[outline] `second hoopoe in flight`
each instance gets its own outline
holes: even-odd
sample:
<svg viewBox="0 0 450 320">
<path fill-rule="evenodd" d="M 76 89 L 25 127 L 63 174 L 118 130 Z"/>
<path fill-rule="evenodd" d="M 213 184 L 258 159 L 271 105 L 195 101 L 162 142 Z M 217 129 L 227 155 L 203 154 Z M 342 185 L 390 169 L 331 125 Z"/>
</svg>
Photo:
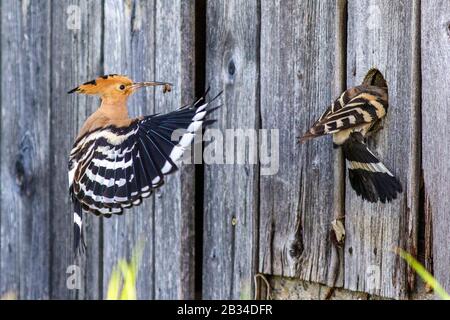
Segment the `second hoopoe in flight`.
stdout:
<svg viewBox="0 0 450 320">
<path fill-rule="evenodd" d="M 388 108 L 388 90 L 386 81 L 380 72 L 376 69 L 370 69 L 362 84 L 347 90 L 334 102 L 300 139 L 301 142 L 327 134 L 332 134 L 335 146 L 341 146 L 348 165 L 349 178 L 351 185 L 358 195 L 370 202 L 389 202 L 397 197 L 397 193 L 402 193 L 402 187 L 399 181 L 369 149 L 364 140 L 368 136 L 377 130 L 381 120 L 386 115 Z"/>
<path fill-rule="evenodd" d="M 101 106 L 84 123 L 72 148 L 69 161 L 69 187 L 74 206 L 74 239 L 76 253 L 82 239 L 82 210 L 107 217 L 113 214 L 122 214 L 123 210 L 140 204 L 143 198 L 149 197 L 155 188 L 160 187 L 164 181 L 164 176 L 174 172 L 177 168 L 176 162 L 180 159 L 186 149 L 192 143 L 195 133 L 206 125 L 214 121 L 206 120 L 206 116 L 218 107 L 211 108 L 210 103 L 215 100 L 206 101 L 204 97 L 194 103 L 165 114 L 159 114 L 130 118 L 127 109 L 127 99 L 139 88 L 151 86 L 164 86 L 164 92 L 171 90 L 170 84 L 159 82 L 134 82 L 125 76 L 113 74 L 103 76 L 79 86 L 68 92 L 101 96 Z"/>
</svg>

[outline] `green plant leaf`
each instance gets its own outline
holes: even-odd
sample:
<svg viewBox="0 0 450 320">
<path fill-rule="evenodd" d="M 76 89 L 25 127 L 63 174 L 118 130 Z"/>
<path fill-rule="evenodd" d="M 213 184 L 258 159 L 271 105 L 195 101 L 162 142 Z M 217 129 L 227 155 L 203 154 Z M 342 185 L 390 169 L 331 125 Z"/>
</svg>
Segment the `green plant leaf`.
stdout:
<svg viewBox="0 0 450 320">
<path fill-rule="evenodd" d="M 117 267 L 114 267 L 114 268 L 111 274 L 108 284 L 107 294 L 106 299 L 109 300 L 116 300 L 119 298 L 120 288 L 121 276 L 119 271 Z"/>
<path fill-rule="evenodd" d="M 425 267 L 416 260 L 412 255 L 405 251 L 399 248 L 397 251 L 397 254 L 406 261 L 408 265 L 414 269 L 418 275 L 422 278 L 424 282 L 428 284 L 441 299 L 446 300 L 450 300 L 450 296 L 432 275 L 427 271 Z"/>
<path fill-rule="evenodd" d="M 108 285 L 107 295 L 106 299 L 111 300 L 137 300 L 137 295 L 136 284 L 139 267 L 144 248 L 144 241 L 139 241 L 135 248 L 134 248 L 130 263 L 129 263 L 124 259 L 120 259 L 116 266 L 113 269 Z"/>
</svg>

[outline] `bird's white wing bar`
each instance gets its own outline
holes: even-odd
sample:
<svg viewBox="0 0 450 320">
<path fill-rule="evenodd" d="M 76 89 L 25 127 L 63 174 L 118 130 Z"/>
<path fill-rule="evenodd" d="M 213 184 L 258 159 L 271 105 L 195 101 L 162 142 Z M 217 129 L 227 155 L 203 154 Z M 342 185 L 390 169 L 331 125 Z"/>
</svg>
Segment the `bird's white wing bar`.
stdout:
<svg viewBox="0 0 450 320">
<path fill-rule="evenodd" d="M 193 141 L 196 132 L 211 122 L 206 120 L 208 114 L 217 108 L 211 108 L 211 103 L 214 99 L 205 103 L 204 99 L 198 101 L 193 105 L 184 107 L 164 115 L 154 115 L 136 119 L 127 127 L 116 127 L 110 124 L 105 128 L 91 132 L 80 138 L 72 150 L 69 168 L 69 178 L 71 182 L 71 189 L 73 197 L 82 204 L 83 208 L 97 214 L 108 216 L 112 214 L 121 214 L 124 208 L 128 208 L 141 203 L 142 199 L 151 195 L 154 189 L 164 184 L 164 176 L 177 170 L 177 162 Z M 172 136 L 176 129 L 185 131 L 176 141 L 172 141 Z"/>
</svg>

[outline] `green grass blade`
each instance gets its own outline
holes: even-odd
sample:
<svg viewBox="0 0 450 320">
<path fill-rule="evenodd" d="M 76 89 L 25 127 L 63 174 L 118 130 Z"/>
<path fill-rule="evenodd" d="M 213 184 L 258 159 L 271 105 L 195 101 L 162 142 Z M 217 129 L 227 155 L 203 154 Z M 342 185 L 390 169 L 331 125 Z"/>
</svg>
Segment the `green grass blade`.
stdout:
<svg viewBox="0 0 450 320">
<path fill-rule="evenodd" d="M 432 275 L 427 271 L 425 267 L 421 264 L 411 255 L 407 252 L 401 249 L 398 249 L 397 252 L 400 256 L 402 258 L 408 263 L 408 265 L 414 269 L 418 275 L 422 278 L 424 282 L 428 284 L 441 299 L 446 300 L 450 300 L 450 296 Z"/>
<path fill-rule="evenodd" d="M 116 300 L 119 298 L 120 288 L 121 276 L 119 271 L 117 267 L 115 267 L 112 272 L 108 284 L 107 294 L 106 299 L 109 300 Z"/>
</svg>

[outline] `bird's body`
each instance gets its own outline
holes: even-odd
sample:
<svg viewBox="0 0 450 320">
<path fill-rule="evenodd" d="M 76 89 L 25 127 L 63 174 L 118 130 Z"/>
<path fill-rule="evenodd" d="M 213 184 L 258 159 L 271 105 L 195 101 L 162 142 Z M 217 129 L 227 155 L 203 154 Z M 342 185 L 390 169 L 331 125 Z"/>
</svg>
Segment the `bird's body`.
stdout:
<svg viewBox="0 0 450 320">
<path fill-rule="evenodd" d="M 348 166 L 350 182 L 355 191 L 365 199 L 371 202 L 375 202 L 379 200 L 383 202 L 395 199 L 398 193 L 402 192 L 402 186 L 395 177 L 374 154 L 370 151 L 363 140 L 376 130 L 382 119 L 386 116 L 388 108 L 388 91 L 386 83 L 380 72 L 375 69 L 371 69 L 361 85 L 348 89 L 337 99 L 332 103 L 322 115 L 300 139 L 301 143 L 313 138 L 332 133 L 335 147 L 342 146 Z"/>
<path fill-rule="evenodd" d="M 128 117 L 127 99 L 137 88 L 145 86 L 164 85 L 165 90 L 169 89 L 166 84 L 153 82 L 149 83 L 134 83 L 126 77 L 117 75 L 108 75 L 86 83 L 69 92 L 75 92 L 100 95 L 102 100 L 100 107 L 86 121 L 80 130 L 70 154 L 69 163 L 69 181 L 70 191 L 75 208 L 74 213 L 75 247 L 77 248 L 82 234 L 82 210 L 108 217 L 114 214 L 122 214 L 123 210 L 140 204 L 143 198 L 149 197 L 155 188 L 160 187 L 164 181 L 164 176 L 173 172 L 178 168 L 176 164 L 192 141 L 196 131 L 204 127 L 208 122 L 204 117 L 216 108 L 210 108 L 210 101 L 202 99 L 191 105 L 186 106 L 166 114 L 159 114 L 134 118 Z"/>
</svg>

